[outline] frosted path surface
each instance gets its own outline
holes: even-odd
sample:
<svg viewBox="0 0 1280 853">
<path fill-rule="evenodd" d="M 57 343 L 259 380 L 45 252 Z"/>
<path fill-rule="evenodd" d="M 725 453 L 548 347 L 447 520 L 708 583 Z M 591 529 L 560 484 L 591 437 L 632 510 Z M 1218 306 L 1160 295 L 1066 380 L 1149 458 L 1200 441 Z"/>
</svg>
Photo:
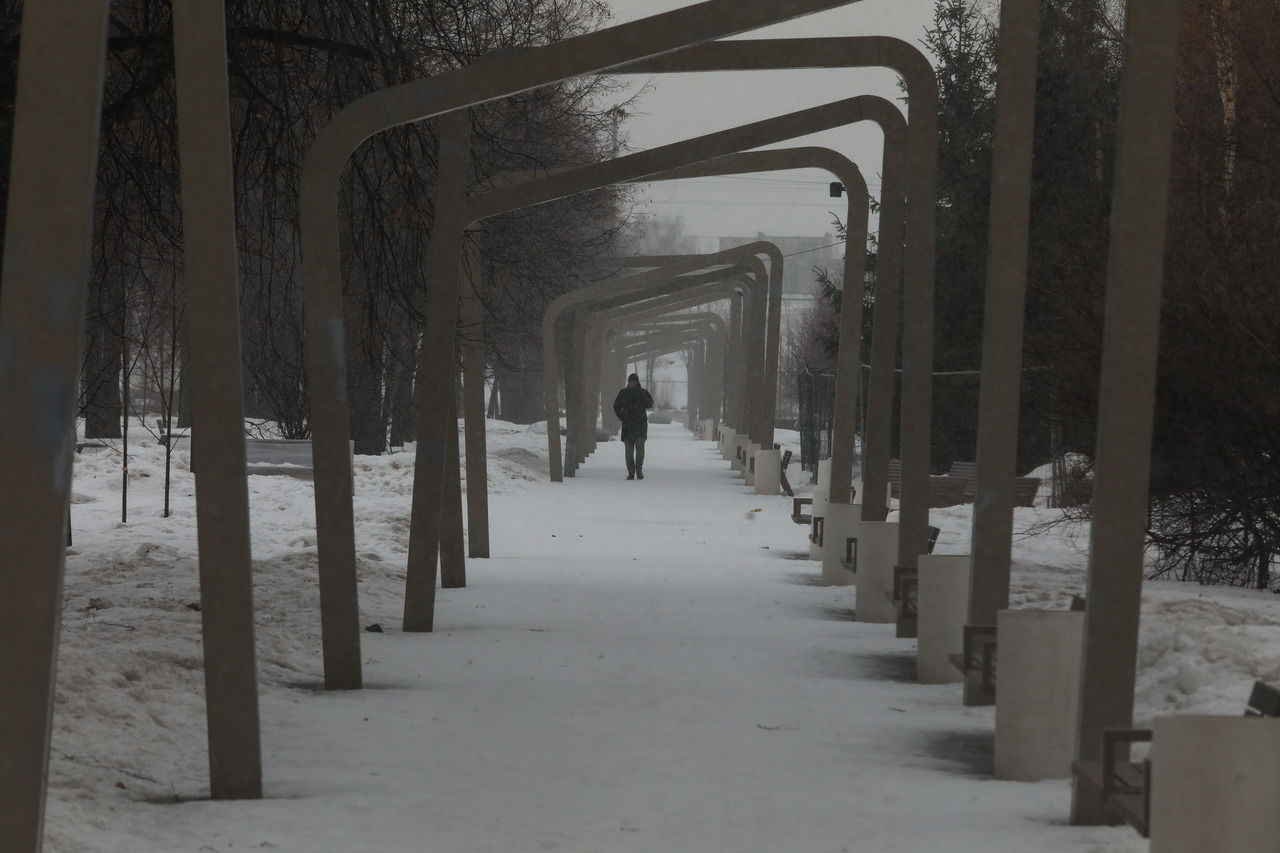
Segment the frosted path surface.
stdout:
<svg viewBox="0 0 1280 853">
<path fill-rule="evenodd" d="M 892 626 L 852 623 L 853 589 L 816 587 L 819 565 L 808 561 L 804 529 L 790 522 L 790 498 L 755 496 L 708 442 L 696 442 L 678 425 L 651 425 L 644 481 L 626 481 L 620 443 L 606 443 L 562 485 L 526 473 L 539 465 L 532 441 L 491 434 L 491 495 L 492 559 L 468 561 L 468 588 L 439 591 L 434 634 L 403 634 L 398 631 L 409 476 L 357 463 L 357 506 L 363 624 L 380 623 L 385 632 L 362 634 L 367 690 L 332 695 L 314 689 L 317 671 L 263 690 L 265 801 L 259 802 L 117 803 L 94 837 L 104 850 L 508 851 L 832 851 L 1145 851 L 1146 845 L 1130 829 L 1068 827 L 1069 783 L 1017 784 L 989 778 L 993 711 L 962 708 L 959 687 L 914 684 L 914 641 L 894 639 Z M 287 537 L 263 528 L 263 550 Z M 314 633 L 315 612 L 296 615 Z"/>
</svg>

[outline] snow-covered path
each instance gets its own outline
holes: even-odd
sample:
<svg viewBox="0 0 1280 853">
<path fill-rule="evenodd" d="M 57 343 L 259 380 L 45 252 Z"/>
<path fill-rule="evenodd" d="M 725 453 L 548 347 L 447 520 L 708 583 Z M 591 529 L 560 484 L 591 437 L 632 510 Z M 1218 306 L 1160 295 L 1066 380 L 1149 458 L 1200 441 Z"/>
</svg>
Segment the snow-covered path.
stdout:
<svg viewBox="0 0 1280 853">
<path fill-rule="evenodd" d="M 814 586 L 818 565 L 800 558 L 805 533 L 790 521 L 790 499 L 755 497 L 707 442 L 694 442 L 680 426 L 652 426 L 645 481 L 626 482 L 620 444 L 610 442 L 563 484 L 515 480 L 495 490 L 491 502 L 493 557 L 468 562 L 468 588 L 440 591 L 434 634 L 399 633 L 400 532 L 381 536 L 366 507 L 361 528 L 362 620 L 387 629 L 362 635 L 367 689 L 333 695 L 315 689 L 316 672 L 264 688 L 262 715 L 267 800 L 154 804 L 120 796 L 93 838 L 101 851 L 271 849 L 297 851 L 645 851 L 1137 851 L 1147 847 L 1130 829 L 1066 827 L 1069 790 L 1065 781 L 1031 785 L 993 781 L 989 775 L 992 710 L 962 708 L 959 687 L 914 684 L 913 641 L 894 639 L 891 626 L 852 623 L 853 589 Z M 386 490 L 369 487 L 357 476 L 357 501 L 388 501 Z"/>
</svg>

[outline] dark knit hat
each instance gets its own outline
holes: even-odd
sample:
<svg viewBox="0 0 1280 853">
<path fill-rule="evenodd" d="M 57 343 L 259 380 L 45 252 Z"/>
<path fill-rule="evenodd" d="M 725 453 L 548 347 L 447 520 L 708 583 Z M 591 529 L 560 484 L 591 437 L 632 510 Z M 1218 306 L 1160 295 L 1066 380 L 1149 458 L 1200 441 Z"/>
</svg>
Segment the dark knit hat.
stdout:
<svg viewBox="0 0 1280 853">
<path fill-rule="evenodd" d="M 639 383 L 639 378 L 637 373 L 631 373 L 628 377 L 628 383 L 633 381 Z"/>
</svg>

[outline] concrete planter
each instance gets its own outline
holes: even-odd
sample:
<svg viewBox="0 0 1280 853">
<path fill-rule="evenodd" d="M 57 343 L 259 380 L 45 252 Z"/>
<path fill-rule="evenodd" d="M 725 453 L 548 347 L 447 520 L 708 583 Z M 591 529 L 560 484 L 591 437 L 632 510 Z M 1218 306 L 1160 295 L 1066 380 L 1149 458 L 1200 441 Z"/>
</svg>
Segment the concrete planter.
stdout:
<svg viewBox="0 0 1280 853">
<path fill-rule="evenodd" d="M 898 559 L 898 522 L 871 522 L 861 521 L 857 528 L 857 555 L 855 621 L 875 623 L 897 623 L 897 612 L 895 604 L 884 594 L 893 590 L 893 571 Z"/>
<path fill-rule="evenodd" d="M 1280 848 L 1280 749 L 1280 718 L 1256 718 L 1189 715 L 1157 718 L 1153 724 L 1150 829 L 1150 853 L 1205 853 L 1210 850 L 1237 853 L 1271 853 Z"/>
<path fill-rule="evenodd" d="M 1070 777 L 1077 726 L 1084 622 L 1084 611 L 1006 610 L 997 613 L 998 646 L 994 769 L 996 778 L 1020 781 Z"/>
<path fill-rule="evenodd" d="M 862 508 L 860 504 L 845 504 L 829 502 L 825 506 L 824 533 L 824 542 L 822 550 L 822 567 L 820 579 L 823 585 L 853 585 L 855 581 L 855 574 L 843 565 L 848 537 L 857 536 Z"/>
<path fill-rule="evenodd" d="M 923 683 L 955 683 L 963 680 L 963 673 L 950 662 L 950 655 L 962 653 L 964 627 L 967 617 L 971 562 L 970 555 L 931 555 L 918 556 L 917 680 Z"/>
<path fill-rule="evenodd" d="M 755 469 L 755 462 L 756 454 L 760 449 L 760 445 L 755 442 L 748 442 L 743 448 L 743 475 L 746 485 L 754 487 L 756 474 Z"/>
<path fill-rule="evenodd" d="M 755 456 L 755 477 L 754 481 L 755 493 L 761 495 L 777 495 L 781 488 L 781 452 L 777 450 L 757 450 Z"/>
</svg>

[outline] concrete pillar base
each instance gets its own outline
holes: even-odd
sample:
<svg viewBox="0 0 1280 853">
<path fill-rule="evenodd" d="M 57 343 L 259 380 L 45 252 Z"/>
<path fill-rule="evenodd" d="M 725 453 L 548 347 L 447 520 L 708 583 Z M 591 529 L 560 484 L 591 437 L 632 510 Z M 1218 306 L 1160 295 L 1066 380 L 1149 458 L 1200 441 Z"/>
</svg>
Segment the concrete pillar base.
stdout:
<svg viewBox="0 0 1280 853">
<path fill-rule="evenodd" d="M 718 434 L 718 448 L 723 458 L 727 460 L 732 459 L 732 444 L 735 434 L 735 430 L 731 427 L 721 425 Z"/>
<path fill-rule="evenodd" d="M 749 442 L 743 449 L 743 474 L 746 485 L 750 486 L 754 486 L 756 477 L 755 468 L 756 453 L 760 450 L 759 444 L 755 442 Z"/>
<path fill-rule="evenodd" d="M 818 461 L 817 476 L 815 484 L 815 493 L 820 490 L 824 496 L 829 494 L 831 475 L 831 463 L 830 459 L 824 459 Z"/>
<path fill-rule="evenodd" d="M 1083 645 L 1084 611 L 1004 610 L 997 613 L 998 669 L 994 771 L 997 779 L 1025 781 L 1070 777 L 1079 708 L 1079 685 Z"/>
<path fill-rule="evenodd" d="M 825 528 L 825 518 L 827 503 L 827 496 L 825 490 L 820 491 L 815 490 L 811 507 L 811 520 L 809 532 L 809 559 L 821 562 L 823 558 L 822 551 L 822 540 L 815 541 L 814 537 Z"/>
<path fill-rule="evenodd" d="M 970 555 L 931 555 L 918 556 L 917 681 L 930 684 L 956 683 L 963 680 L 963 673 L 951 663 L 950 655 L 962 653 L 964 626 L 967 616 L 971 563 Z"/>
<path fill-rule="evenodd" d="M 855 573 L 844 565 L 847 539 L 858 535 L 857 527 L 860 523 L 861 505 L 828 502 L 825 509 L 824 530 L 824 542 L 822 550 L 822 567 L 820 581 L 823 585 L 847 586 L 855 584 Z"/>
<path fill-rule="evenodd" d="M 717 437 L 716 421 L 708 419 L 701 421 L 701 433 L 698 438 L 702 440 L 714 441 Z"/>
<path fill-rule="evenodd" d="M 1150 853 L 1201 853 L 1205 851 L 1230 851 L 1234 853 L 1262 853 L 1276 850 L 1280 832 L 1280 772 L 1280 719 L 1187 715 L 1157 718 L 1153 725 L 1150 824 Z"/>
<path fill-rule="evenodd" d="M 763 495 L 777 495 L 781 487 L 781 452 L 777 450 L 757 450 L 755 456 L 755 476 L 754 485 L 756 494 Z"/>
<path fill-rule="evenodd" d="M 750 443 L 748 436 L 744 434 L 735 434 L 730 449 L 730 461 L 733 471 L 741 476 L 745 468 L 742 455 L 743 449 L 747 447 Z"/>
<path fill-rule="evenodd" d="M 811 510 L 811 515 L 814 520 L 811 524 L 810 532 L 812 537 L 814 531 L 821 528 L 824 522 L 818 519 L 824 519 L 830 481 L 830 459 L 818 460 L 817 473 Z M 811 537 L 809 559 L 819 561 L 823 559 L 821 542 L 814 542 Z"/>
<path fill-rule="evenodd" d="M 897 623 L 897 611 L 893 602 L 886 596 L 886 592 L 892 593 L 893 573 L 898 557 L 898 522 L 869 522 L 863 521 L 858 524 L 856 533 L 858 540 L 857 544 L 855 621 L 875 623 Z"/>
</svg>

